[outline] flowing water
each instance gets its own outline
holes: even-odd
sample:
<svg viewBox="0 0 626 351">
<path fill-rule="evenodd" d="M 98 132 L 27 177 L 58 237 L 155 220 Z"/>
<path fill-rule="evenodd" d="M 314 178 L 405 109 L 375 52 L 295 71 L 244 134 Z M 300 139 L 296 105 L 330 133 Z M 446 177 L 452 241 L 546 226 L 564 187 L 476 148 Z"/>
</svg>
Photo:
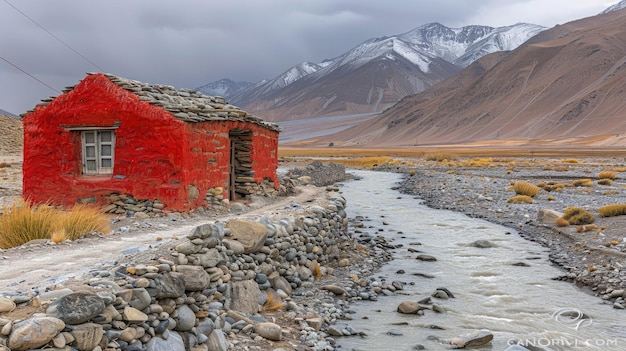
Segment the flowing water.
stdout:
<svg viewBox="0 0 626 351">
<path fill-rule="evenodd" d="M 414 350 L 419 343 L 429 350 L 447 350 L 451 347 L 428 337 L 448 339 L 480 329 L 489 329 L 494 335 L 493 342 L 472 350 L 504 350 L 516 342 L 532 350 L 626 350 L 626 312 L 614 309 L 600 300 L 580 290 L 570 283 L 551 279 L 565 273 L 549 262 L 547 250 L 536 243 L 523 239 L 512 229 L 450 211 L 430 209 L 411 196 L 402 194 L 390 188 L 401 179 L 397 174 L 380 172 L 354 171 L 362 180 L 345 182 L 341 190 L 348 202 L 347 210 L 349 217 L 363 216 L 369 219 L 365 224 L 373 227 L 371 234 L 384 236 L 391 244 L 403 246 L 394 250 L 394 259 L 385 265 L 376 275 L 390 284 L 394 279 L 408 284 L 393 296 L 379 296 L 378 301 L 363 301 L 352 304 L 353 319 L 345 322 L 354 329 L 367 333 L 365 337 L 354 336 L 338 338 L 338 344 L 345 350 Z M 441 287 L 449 289 L 456 297 L 446 300 L 433 298 L 433 302 L 443 307 L 446 313 L 437 313 L 425 309 L 425 315 L 404 315 L 395 311 L 402 301 L 417 301 Z M 438 258 L 434 263 L 415 260 L 418 253 L 408 252 L 409 247 Z M 490 248 L 479 248 L 468 245 L 477 240 L 487 240 L 497 246 Z M 431 275 L 435 278 L 426 278 L 419 274 Z"/>
</svg>

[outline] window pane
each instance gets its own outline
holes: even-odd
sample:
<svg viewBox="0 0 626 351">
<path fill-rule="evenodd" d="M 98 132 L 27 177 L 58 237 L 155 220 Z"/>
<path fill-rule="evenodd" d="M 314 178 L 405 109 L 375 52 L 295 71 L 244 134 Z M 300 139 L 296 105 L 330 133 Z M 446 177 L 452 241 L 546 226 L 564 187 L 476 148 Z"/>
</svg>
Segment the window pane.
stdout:
<svg viewBox="0 0 626 351">
<path fill-rule="evenodd" d="M 106 159 L 106 158 L 101 160 L 101 167 L 106 168 L 111 168 L 112 166 L 112 160 L 110 159 Z"/>
<path fill-rule="evenodd" d="M 112 146 L 110 145 L 101 145 L 101 152 L 100 156 L 112 156 Z"/>
<path fill-rule="evenodd" d="M 96 155 L 96 150 L 95 146 L 87 146 L 85 147 L 86 157 L 90 158 L 94 158 Z"/>
<path fill-rule="evenodd" d="M 95 143 L 95 137 L 94 132 L 84 132 L 85 138 L 85 142 L 87 143 L 91 143 L 91 144 Z"/>
<path fill-rule="evenodd" d="M 100 134 L 100 140 L 103 142 L 111 142 L 112 140 L 112 132 L 110 131 L 101 131 Z"/>
<path fill-rule="evenodd" d="M 88 160 L 86 163 L 86 167 L 87 171 L 96 171 L 96 161 L 94 160 Z"/>
</svg>

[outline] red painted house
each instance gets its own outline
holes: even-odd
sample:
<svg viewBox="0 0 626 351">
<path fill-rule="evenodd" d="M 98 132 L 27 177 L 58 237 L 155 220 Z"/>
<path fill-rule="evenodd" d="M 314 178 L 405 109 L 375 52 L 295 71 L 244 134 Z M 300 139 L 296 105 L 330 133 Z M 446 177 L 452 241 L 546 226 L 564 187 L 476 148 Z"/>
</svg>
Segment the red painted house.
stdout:
<svg viewBox="0 0 626 351">
<path fill-rule="evenodd" d="M 220 97 L 212 97 L 187 89 L 177 90 L 170 86 L 148 84 L 107 74 L 88 74 L 82 81 L 56 98 L 45 100 L 34 109 L 23 116 L 24 134 L 23 196 L 33 202 L 70 206 L 78 202 L 95 203 L 106 206 L 113 202 L 133 204 L 141 200 L 160 210 L 185 211 L 211 204 L 216 199 L 237 199 L 265 187 L 278 188 L 277 170 L 278 126 L 264 121 L 228 104 Z"/>
</svg>

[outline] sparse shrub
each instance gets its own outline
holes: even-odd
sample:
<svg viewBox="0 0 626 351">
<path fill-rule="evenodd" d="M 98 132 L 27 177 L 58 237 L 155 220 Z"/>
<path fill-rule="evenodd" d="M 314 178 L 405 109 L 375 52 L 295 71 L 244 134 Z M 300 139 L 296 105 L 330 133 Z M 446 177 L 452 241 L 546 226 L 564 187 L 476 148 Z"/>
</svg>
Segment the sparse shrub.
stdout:
<svg viewBox="0 0 626 351">
<path fill-rule="evenodd" d="M 610 186 L 612 184 L 613 180 L 609 179 L 601 179 L 597 181 L 598 186 L 599 185 Z"/>
<path fill-rule="evenodd" d="M 572 185 L 576 187 L 593 187 L 594 182 L 590 179 L 578 179 L 573 181 L 572 180 Z"/>
<path fill-rule="evenodd" d="M 267 298 L 265 303 L 263 306 L 263 311 L 275 311 L 279 310 L 283 308 L 283 305 L 280 296 L 278 296 L 275 292 L 271 290 L 267 290 L 266 293 Z"/>
<path fill-rule="evenodd" d="M 560 165 L 562 166 L 557 166 L 552 169 L 555 171 L 560 172 L 564 172 L 569 171 L 569 167 L 566 165 Z"/>
<path fill-rule="evenodd" d="M 592 224 L 595 220 L 595 216 L 590 212 L 584 209 L 570 206 L 565 209 L 563 216 L 564 219 L 568 221 L 570 225 L 588 224 Z"/>
<path fill-rule="evenodd" d="M 99 209 L 91 206 L 83 205 L 77 205 L 67 212 L 59 212 L 58 222 L 56 224 L 57 228 L 65 232 L 66 239 L 73 240 L 78 239 L 86 234 L 94 232 L 109 233 L 110 229 L 109 221 Z"/>
<path fill-rule="evenodd" d="M 35 208 L 25 201 L 19 201 L 8 207 L 4 207 L 4 213 L 0 218 L 0 248 L 6 249 L 22 245 L 32 240 L 41 239 L 49 239 L 54 230 L 53 226 L 55 222 L 55 210 L 49 206 L 42 206 Z"/>
<path fill-rule="evenodd" d="M 494 162 L 492 158 L 473 158 L 475 159 L 471 159 L 464 162 L 464 166 L 473 167 L 494 167 L 493 162 Z"/>
<path fill-rule="evenodd" d="M 409 175 L 410 176 L 412 177 L 413 176 L 416 174 L 416 170 L 410 170 Z"/>
<path fill-rule="evenodd" d="M 530 197 L 534 197 L 540 191 L 539 187 L 527 182 L 521 181 L 517 182 L 513 182 L 513 189 L 517 195 L 525 195 Z"/>
<path fill-rule="evenodd" d="M 0 168 L 6 168 L 11 167 L 11 163 L 4 162 L 0 162 Z"/>
<path fill-rule="evenodd" d="M 560 217 L 555 220 L 555 224 L 559 227 L 566 227 L 570 225 L 569 221 L 561 217 Z"/>
<path fill-rule="evenodd" d="M 613 180 L 617 178 L 617 176 L 616 172 L 612 171 L 603 171 L 599 173 L 597 177 L 600 179 L 606 179 Z"/>
<path fill-rule="evenodd" d="M 576 164 L 580 162 L 576 159 L 565 159 L 560 162 L 567 163 Z"/>
<path fill-rule="evenodd" d="M 458 158 L 455 156 L 450 154 L 442 153 L 430 153 L 425 155 L 425 160 L 430 161 L 435 161 L 439 162 L 456 160 Z"/>
<path fill-rule="evenodd" d="M 547 196 L 547 200 L 550 201 L 555 201 L 555 198 L 552 196 Z"/>
<path fill-rule="evenodd" d="M 612 217 L 617 216 L 626 215 L 626 204 L 611 204 L 613 205 L 609 205 L 598 208 L 598 212 L 601 217 Z"/>
<path fill-rule="evenodd" d="M 612 170 L 615 172 L 626 172 L 626 167 L 617 167 Z"/>
<path fill-rule="evenodd" d="M 110 233 L 109 222 L 105 215 L 97 209 L 83 205 L 79 205 L 67 212 L 45 205 L 34 207 L 27 202 L 21 201 L 4 208 L 4 213 L 0 218 L 0 248 L 5 249 L 22 245 L 32 240 L 39 239 L 49 239 L 55 242 L 60 242 L 67 239 L 75 240 L 86 234 L 93 232 Z"/>
<path fill-rule="evenodd" d="M 309 268 L 313 274 L 314 278 L 317 280 L 321 279 L 322 278 L 322 274 L 321 267 L 317 260 L 313 260 L 311 263 Z"/>
<path fill-rule="evenodd" d="M 529 204 L 533 203 L 533 201 L 532 197 L 525 195 L 517 195 L 507 200 L 507 203 L 518 204 Z"/>
</svg>

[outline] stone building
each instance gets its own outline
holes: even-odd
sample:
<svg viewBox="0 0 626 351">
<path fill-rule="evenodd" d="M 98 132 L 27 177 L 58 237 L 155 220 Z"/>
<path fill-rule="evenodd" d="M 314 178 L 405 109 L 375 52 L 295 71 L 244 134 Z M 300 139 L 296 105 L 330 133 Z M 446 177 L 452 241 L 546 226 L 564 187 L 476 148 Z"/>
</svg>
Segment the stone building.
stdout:
<svg viewBox="0 0 626 351">
<path fill-rule="evenodd" d="M 115 211 L 112 203 L 129 203 L 135 206 L 149 208 L 147 212 L 184 211 L 240 198 L 263 189 L 278 189 L 277 168 L 278 126 L 264 121 L 228 104 L 223 98 L 207 96 L 195 91 L 186 89 L 177 90 L 171 86 L 148 84 L 107 74 L 98 73 L 88 75 L 75 86 L 66 88 L 60 96 L 45 100 L 23 116 L 24 134 L 23 196 L 33 202 L 69 206 L 78 203 L 95 203 Z"/>
</svg>

